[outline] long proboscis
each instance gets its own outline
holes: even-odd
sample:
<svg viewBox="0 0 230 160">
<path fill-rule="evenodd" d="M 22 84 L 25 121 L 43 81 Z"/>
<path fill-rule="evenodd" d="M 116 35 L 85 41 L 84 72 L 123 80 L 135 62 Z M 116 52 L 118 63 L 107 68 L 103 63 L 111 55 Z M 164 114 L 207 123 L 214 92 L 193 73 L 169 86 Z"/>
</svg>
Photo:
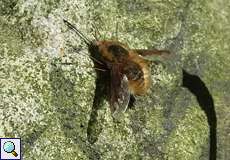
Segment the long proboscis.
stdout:
<svg viewBox="0 0 230 160">
<path fill-rule="evenodd" d="M 63 19 L 64 23 L 72 30 L 81 38 L 82 38 L 85 43 L 89 46 L 91 45 L 92 41 L 91 41 L 83 34 L 73 25 L 69 22 L 67 20 Z M 87 55 L 90 56 L 91 59 L 96 62 L 100 64 L 104 64 L 102 62 L 93 57 L 94 56 Z M 74 47 L 72 48 L 76 51 L 77 51 Z"/>
<path fill-rule="evenodd" d="M 89 46 L 91 42 L 88 38 L 84 35 L 73 25 L 69 22 L 67 20 L 63 19 L 64 23 L 72 30 L 81 38 L 83 39 L 85 43 Z"/>
</svg>

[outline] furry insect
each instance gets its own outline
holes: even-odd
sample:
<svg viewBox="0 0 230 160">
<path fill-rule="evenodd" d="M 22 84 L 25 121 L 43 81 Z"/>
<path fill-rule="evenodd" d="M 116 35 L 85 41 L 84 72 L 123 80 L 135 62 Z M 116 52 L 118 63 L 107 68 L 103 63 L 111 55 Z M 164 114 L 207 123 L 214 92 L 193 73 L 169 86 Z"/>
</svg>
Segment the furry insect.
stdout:
<svg viewBox="0 0 230 160">
<path fill-rule="evenodd" d="M 103 84 L 106 85 L 108 96 L 111 112 L 115 115 L 122 112 L 126 111 L 127 107 L 131 105 L 135 99 L 134 96 L 140 96 L 146 94 L 149 88 L 151 83 L 150 74 L 150 66 L 149 68 L 150 61 L 145 58 L 153 55 L 160 55 L 169 54 L 169 51 L 163 50 L 155 50 L 135 49 L 131 49 L 126 45 L 118 41 L 108 40 L 97 40 L 91 41 L 85 36 L 74 26 L 70 23 L 64 19 L 64 23 L 72 30 L 87 44 L 91 59 L 93 60 L 95 68 L 97 72 L 97 76 L 106 77 L 106 81 L 110 81 Z"/>
</svg>

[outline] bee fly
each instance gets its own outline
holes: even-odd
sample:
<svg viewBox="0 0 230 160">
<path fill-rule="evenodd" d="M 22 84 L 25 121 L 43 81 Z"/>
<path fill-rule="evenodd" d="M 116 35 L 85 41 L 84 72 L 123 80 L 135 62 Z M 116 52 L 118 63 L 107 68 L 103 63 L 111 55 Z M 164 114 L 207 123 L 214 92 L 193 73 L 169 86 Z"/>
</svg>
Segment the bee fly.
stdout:
<svg viewBox="0 0 230 160">
<path fill-rule="evenodd" d="M 131 49 L 126 45 L 118 41 L 108 40 L 97 40 L 91 41 L 85 36 L 74 26 L 70 23 L 64 19 L 64 23 L 80 37 L 85 43 L 88 47 L 90 57 L 94 63 L 94 66 L 97 72 L 97 76 L 102 76 L 107 77 L 108 82 L 104 82 L 104 85 L 106 85 L 108 96 L 107 96 L 113 116 L 118 113 L 126 111 L 127 107 L 135 100 L 134 96 L 136 95 L 140 96 L 146 94 L 146 93 L 150 87 L 151 82 L 150 75 L 150 66 L 149 68 L 150 61 L 145 58 L 153 55 L 168 55 L 170 51 L 164 50 L 155 50 L 135 49 Z"/>
</svg>

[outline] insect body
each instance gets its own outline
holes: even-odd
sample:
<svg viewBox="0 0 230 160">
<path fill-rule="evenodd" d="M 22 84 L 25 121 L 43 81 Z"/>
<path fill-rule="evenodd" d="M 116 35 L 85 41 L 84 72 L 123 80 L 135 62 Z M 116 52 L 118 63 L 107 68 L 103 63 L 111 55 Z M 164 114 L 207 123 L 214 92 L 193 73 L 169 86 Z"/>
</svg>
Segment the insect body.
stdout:
<svg viewBox="0 0 230 160">
<path fill-rule="evenodd" d="M 91 41 L 89 40 L 71 24 L 65 20 L 63 21 L 82 38 L 87 45 L 89 50 L 91 59 L 94 61 L 95 69 L 97 69 L 98 77 L 102 75 L 108 77 L 109 83 L 107 84 L 108 92 L 108 96 L 112 113 L 117 114 L 115 113 L 124 112 L 127 108 L 131 98 L 136 95 L 143 95 L 147 92 L 150 87 L 150 69 L 149 65 L 150 61 L 147 60 L 143 57 L 146 56 L 168 54 L 168 51 L 151 50 L 135 49 L 131 49 L 127 46 L 122 43 L 117 41 L 107 40 L 99 40 Z M 106 71 L 104 72 L 100 71 L 99 69 Z"/>
<path fill-rule="evenodd" d="M 89 50 L 91 54 L 91 56 L 103 63 L 101 64 L 95 63 L 96 67 L 105 69 L 109 72 L 108 76 L 110 76 L 109 96 L 109 100 L 112 112 L 118 111 L 125 111 L 129 103 L 130 95 L 144 95 L 147 91 L 150 85 L 150 73 L 148 63 L 148 61 L 142 58 L 138 53 L 133 50 L 130 50 L 128 47 L 121 43 L 116 41 L 95 41 L 89 46 Z"/>
<path fill-rule="evenodd" d="M 141 57 L 138 53 L 133 50 L 128 49 L 125 45 L 119 42 L 113 41 L 97 41 L 91 46 L 96 48 L 99 50 L 96 52 L 91 52 L 93 57 L 94 55 L 92 54 L 99 54 L 100 56 L 100 61 L 102 61 L 106 66 L 108 70 L 111 70 L 112 74 L 118 72 L 120 78 L 126 77 L 127 78 L 128 88 L 130 93 L 136 95 L 141 95 L 145 94 L 150 85 L 150 76 L 149 78 L 150 73 L 148 63 L 148 61 L 142 58 Z"/>
</svg>

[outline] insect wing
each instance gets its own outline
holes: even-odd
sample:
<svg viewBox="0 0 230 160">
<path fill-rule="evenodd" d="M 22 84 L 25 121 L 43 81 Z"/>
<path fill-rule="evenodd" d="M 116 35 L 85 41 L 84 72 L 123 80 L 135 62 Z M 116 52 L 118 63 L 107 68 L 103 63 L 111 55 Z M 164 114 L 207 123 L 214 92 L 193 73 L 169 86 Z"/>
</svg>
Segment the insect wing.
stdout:
<svg viewBox="0 0 230 160">
<path fill-rule="evenodd" d="M 124 76 L 123 74 L 123 78 L 121 79 L 121 83 L 120 88 L 118 94 L 118 106 L 119 106 L 116 110 L 116 112 L 125 112 L 128 106 L 130 98 L 130 94 L 128 86 L 128 79 L 125 74 Z"/>
<path fill-rule="evenodd" d="M 149 49 L 134 49 L 133 51 L 137 53 L 143 57 L 143 58 L 151 61 L 158 60 L 164 58 L 169 58 L 171 54 L 170 55 L 170 51 L 166 50 L 161 50 L 153 49 L 147 50 Z"/>
<path fill-rule="evenodd" d="M 111 73 L 110 98 L 110 103 L 111 109 L 113 113 L 113 116 L 115 116 L 119 114 L 120 113 L 125 112 L 128 106 L 130 98 L 130 94 L 128 86 L 128 79 L 126 75 L 120 73 L 119 66 L 115 65 L 113 67 L 112 65 Z"/>
</svg>

